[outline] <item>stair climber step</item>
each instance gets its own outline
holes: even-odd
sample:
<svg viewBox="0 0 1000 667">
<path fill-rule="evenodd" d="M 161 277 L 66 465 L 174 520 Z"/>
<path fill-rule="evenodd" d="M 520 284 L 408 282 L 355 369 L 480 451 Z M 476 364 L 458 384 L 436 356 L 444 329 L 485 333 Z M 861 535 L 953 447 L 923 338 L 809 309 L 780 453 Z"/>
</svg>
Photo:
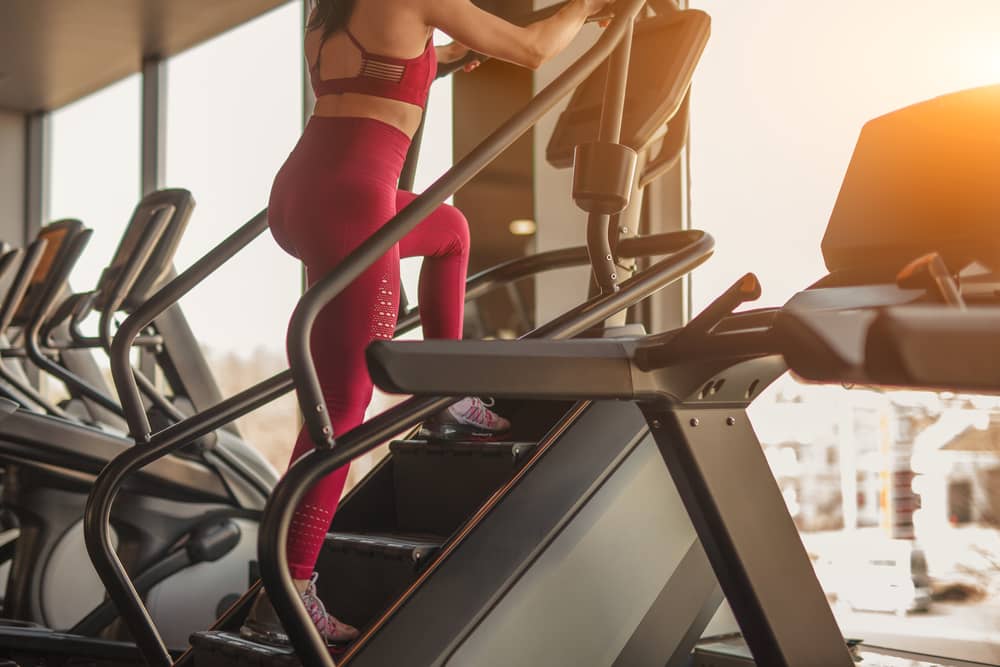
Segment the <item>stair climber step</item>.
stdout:
<svg viewBox="0 0 1000 667">
<path fill-rule="evenodd" d="M 342 621 L 362 629 L 371 623 L 404 591 L 415 581 L 423 567 L 441 547 L 442 540 L 433 537 L 390 534 L 377 535 L 332 533 L 327 536 L 316 568 L 320 575 L 317 582 L 318 591 L 329 612 Z"/>
<path fill-rule="evenodd" d="M 448 442 L 407 440 L 394 442 L 389 446 L 392 454 L 398 530 L 408 533 L 449 536 L 471 517 L 480 506 L 518 471 L 536 447 L 535 442 Z"/>
<path fill-rule="evenodd" d="M 318 592 L 330 612 L 342 621 L 362 629 L 375 620 L 418 576 L 423 566 L 441 547 L 440 539 L 409 535 L 330 533 L 326 539 L 317 564 L 320 575 L 317 582 Z M 246 640 L 231 632 L 207 631 L 197 633 L 191 637 L 195 667 L 299 667 L 300 661 L 290 648 L 267 645 Z M 345 649 L 331 647 L 331 654 L 335 657 Z"/>
<path fill-rule="evenodd" d="M 301 661 L 290 647 L 280 647 L 248 641 L 233 633 L 214 631 L 204 631 L 193 634 L 190 638 L 194 667 L 300 667 Z"/>
</svg>

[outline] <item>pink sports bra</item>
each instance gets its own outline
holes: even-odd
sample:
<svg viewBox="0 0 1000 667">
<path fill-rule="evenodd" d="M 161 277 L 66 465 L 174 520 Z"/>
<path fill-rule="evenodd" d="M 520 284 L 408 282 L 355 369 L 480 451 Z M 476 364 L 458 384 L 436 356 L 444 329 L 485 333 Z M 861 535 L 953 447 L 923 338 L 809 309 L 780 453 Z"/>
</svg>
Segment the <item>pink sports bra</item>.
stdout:
<svg viewBox="0 0 1000 667">
<path fill-rule="evenodd" d="M 436 75 L 437 67 L 437 57 L 430 38 L 423 53 L 415 58 L 404 59 L 374 54 L 366 50 L 349 29 L 345 27 L 345 32 L 362 54 L 361 70 L 356 76 L 330 79 L 320 79 L 319 65 L 324 42 L 320 43 L 319 53 L 309 69 L 311 82 L 315 96 L 349 93 L 357 93 L 392 99 L 413 104 L 421 108 L 425 108 L 430 87 Z"/>
</svg>

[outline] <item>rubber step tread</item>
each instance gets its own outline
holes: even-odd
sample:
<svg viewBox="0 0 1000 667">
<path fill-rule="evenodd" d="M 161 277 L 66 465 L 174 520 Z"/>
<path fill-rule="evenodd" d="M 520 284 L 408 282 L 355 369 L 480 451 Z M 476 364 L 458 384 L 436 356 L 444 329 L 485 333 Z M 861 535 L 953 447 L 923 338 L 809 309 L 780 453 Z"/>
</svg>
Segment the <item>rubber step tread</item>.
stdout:
<svg viewBox="0 0 1000 667">
<path fill-rule="evenodd" d="M 324 543 L 324 550 L 335 553 L 351 553 L 400 560 L 408 560 L 416 565 L 425 561 L 441 548 L 443 540 L 433 536 L 414 536 L 401 534 L 329 533 Z"/>
<path fill-rule="evenodd" d="M 441 454 L 464 455 L 480 454 L 490 456 L 512 456 L 516 463 L 537 446 L 536 442 L 512 441 L 474 441 L 416 440 L 397 440 L 390 443 L 390 450 L 395 456 Z"/>
<path fill-rule="evenodd" d="M 194 655 L 194 667 L 222 667 L 239 665 L 249 667 L 298 667 L 302 663 L 291 647 L 281 647 L 249 641 L 233 633 L 214 631 L 206 631 L 193 634 L 190 639 Z"/>
</svg>

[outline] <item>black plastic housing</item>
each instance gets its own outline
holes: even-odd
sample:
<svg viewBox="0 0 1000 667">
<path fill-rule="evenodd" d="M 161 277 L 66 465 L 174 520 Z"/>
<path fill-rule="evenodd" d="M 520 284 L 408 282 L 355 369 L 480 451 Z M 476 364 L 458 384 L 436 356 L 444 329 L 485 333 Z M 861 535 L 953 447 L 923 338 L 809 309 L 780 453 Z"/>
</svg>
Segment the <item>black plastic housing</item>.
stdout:
<svg viewBox="0 0 1000 667">
<path fill-rule="evenodd" d="M 573 197 L 577 205 L 586 212 L 608 215 L 618 214 L 628 206 L 633 188 L 638 157 L 636 151 L 624 145 L 606 142 L 592 142 L 577 146 L 574 156 L 574 172 Z"/>
</svg>

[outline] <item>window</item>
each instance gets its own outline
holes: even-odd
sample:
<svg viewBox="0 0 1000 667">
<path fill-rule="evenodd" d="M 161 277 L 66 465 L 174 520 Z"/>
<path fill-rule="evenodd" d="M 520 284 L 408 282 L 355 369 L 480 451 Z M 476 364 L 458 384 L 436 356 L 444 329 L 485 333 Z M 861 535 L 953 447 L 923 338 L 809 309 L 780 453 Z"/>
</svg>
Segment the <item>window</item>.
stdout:
<svg viewBox="0 0 1000 667">
<path fill-rule="evenodd" d="M 94 288 L 103 269 L 110 261 L 140 195 L 140 105 L 141 79 L 135 75 L 52 113 L 51 118 L 51 163 L 49 199 L 49 219 L 76 218 L 95 231 L 71 278 L 71 284 L 78 292 Z"/>
<path fill-rule="evenodd" d="M 302 6 L 294 1 L 167 61 L 166 185 L 190 189 L 198 203 L 176 257 L 179 270 L 190 265 L 266 206 L 272 178 L 300 135 L 302 124 Z M 205 352 L 225 396 L 230 395 L 287 367 L 284 340 L 288 321 L 302 288 L 299 264 L 280 249 L 267 232 L 182 301 L 182 307 Z M 240 423 L 244 436 L 283 470 L 297 429 L 295 398 L 290 395 L 245 417 Z"/>
<path fill-rule="evenodd" d="M 52 113 L 50 129 L 50 177 L 48 193 L 49 219 L 42 224 L 65 218 L 77 218 L 94 232 L 70 277 L 70 287 L 79 292 L 95 289 L 102 270 L 108 265 L 140 196 L 140 116 L 141 78 L 134 75 Z M 55 403 L 67 397 L 64 386 L 43 373 L 40 378 L 42 392 Z M 109 369 L 109 359 L 98 351 L 93 357 L 101 368 Z M 96 318 L 92 317 L 86 324 L 96 334 Z M 113 394 L 113 386 L 108 373 L 106 390 Z"/>
<path fill-rule="evenodd" d="M 692 103 L 691 174 L 692 225 L 716 236 L 716 255 L 693 275 L 692 306 L 697 312 L 746 271 L 756 272 L 765 290 L 759 305 L 778 305 L 825 273 L 819 243 L 860 128 L 869 118 L 945 93 L 1000 81 L 1000 6 L 990 0 L 946 4 L 907 0 L 824 4 L 769 0 L 740 3 L 699 0 L 690 3 L 713 16 L 713 34 L 694 83 Z M 846 634 L 896 648 L 938 652 L 945 641 L 952 656 L 992 664 L 1000 657 L 997 560 L 1000 555 L 1000 455 L 997 401 L 980 397 L 916 392 L 881 392 L 800 385 L 784 377 L 751 407 L 751 416 L 776 475 Z M 831 445 L 839 450 L 835 457 L 821 454 Z"/>
<path fill-rule="evenodd" d="M 452 76 L 438 79 L 433 85 L 428 102 L 424 131 L 414 188 L 417 193 L 422 192 L 453 165 L 453 95 Z M 401 277 L 408 300 L 412 304 L 417 303 L 417 285 L 422 260 L 418 258 L 408 258 L 401 261 Z M 436 45 L 446 44 L 451 40 L 438 30 L 433 38 Z"/>
</svg>

